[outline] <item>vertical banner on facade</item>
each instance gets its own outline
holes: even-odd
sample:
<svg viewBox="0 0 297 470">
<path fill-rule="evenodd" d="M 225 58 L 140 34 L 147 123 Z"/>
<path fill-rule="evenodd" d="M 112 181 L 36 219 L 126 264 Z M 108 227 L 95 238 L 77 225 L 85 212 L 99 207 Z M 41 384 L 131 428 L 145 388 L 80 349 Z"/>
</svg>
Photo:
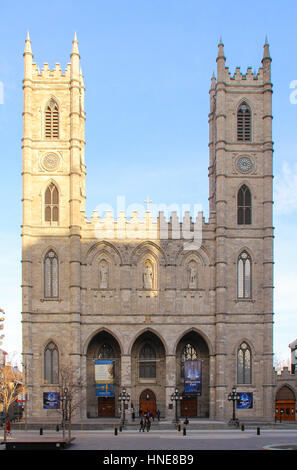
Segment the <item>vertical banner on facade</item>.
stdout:
<svg viewBox="0 0 297 470">
<path fill-rule="evenodd" d="M 201 360 L 189 360 L 184 362 L 184 393 L 187 395 L 201 395 L 202 389 L 202 364 Z"/>
<path fill-rule="evenodd" d="M 94 360 L 95 368 L 95 391 L 97 397 L 114 397 L 114 387 L 113 385 L 114 381 L 113 368 L 114 360 Z"/>
<path fill-rule="evenodd" d="M 239 393 L 240 397 L 240 399 L 237 403 L 237 408 L 240 409 L 249 409 L 253 408 L 253 393 L 246 393 L 248 392 L 242 393 L 243 392 Z"/>
<path fill-rule="evenodd" d="M 59 409 L 60 407 L 60 397 L 58 393 L 52 392 L 44 392 L 43 395 L 43 408 L 46 409 Z"/>
</svg>

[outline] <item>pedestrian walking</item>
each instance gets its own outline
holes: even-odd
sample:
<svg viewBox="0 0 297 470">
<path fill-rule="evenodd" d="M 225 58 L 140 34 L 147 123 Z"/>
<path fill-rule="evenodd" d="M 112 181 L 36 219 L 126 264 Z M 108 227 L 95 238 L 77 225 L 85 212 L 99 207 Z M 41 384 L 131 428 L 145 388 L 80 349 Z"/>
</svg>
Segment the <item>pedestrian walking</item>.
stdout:
<svg viewBox="0 0 297 470">
<path fill-rule="evenodd" d="M 156 413 L 158 421 L 160 421 L 160 411 L 158 408 Z"/>
<path fill-rule="evenodd" d="M 146 431 L 148 432 L 150 431 L 151 423 L 149 413 L 148 413 L 146 417 L 146 423 L 145 421 Z"/>
<path fill-rule="evenodd" d="M 132 420 L 134 423 L 135 419 L 135 410 L 133 404 L 131 404 L 131 408 Z"/>
<path fill-rule="evenodd" d="M 145 428 L 145 424 L 143 418 L 144 417 L 141 417 L 140 424 L 139 432 L 144 432 Z"/>
</svg>

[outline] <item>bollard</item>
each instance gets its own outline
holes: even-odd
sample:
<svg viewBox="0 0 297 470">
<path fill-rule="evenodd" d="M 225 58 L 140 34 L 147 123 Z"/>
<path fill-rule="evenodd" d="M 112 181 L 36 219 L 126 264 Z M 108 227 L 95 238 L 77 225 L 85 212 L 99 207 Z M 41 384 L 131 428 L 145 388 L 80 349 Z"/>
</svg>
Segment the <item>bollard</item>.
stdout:
<svg viewBox="0 0 297 470">
<path fill-rule="evenodd" d="M 40 428 L 40 435 L 43 435 L 43 428 Z"/>
<path fill-rule="evenodd" d="M 241 431 L 244 431 L 244 424 L 241 424 Z"/>
<path fill-rule="evenodd" d="M 115 437 L 117 434 L 118 436 L 118 429 L 115 425 L 114 432 Z"/>
<path fill-rule="evenodd" d="M 179 424 L 178 423 L 177 428 L 178 432 L 182 431 L 181 430 L 181 425 Z"/>
<path fill-rule="evenodd" d="M 120 426 L 119 429 L 120 432 L 122 432 L 122 426 Z"/>
<path fill-rule="evenodd" d="M 59 432 L 59 425 L 56 425 L 56 432 Z"/>
<path fill-rule="evenodd" d="M 183 430 L 183 435 L 186 436 L 186 427 L 184 427 Z"/>
<path fill-rule="evenodd" d="M 257 435 L 260 435 L 260 427 L 257 427 Z"/>
</svg>

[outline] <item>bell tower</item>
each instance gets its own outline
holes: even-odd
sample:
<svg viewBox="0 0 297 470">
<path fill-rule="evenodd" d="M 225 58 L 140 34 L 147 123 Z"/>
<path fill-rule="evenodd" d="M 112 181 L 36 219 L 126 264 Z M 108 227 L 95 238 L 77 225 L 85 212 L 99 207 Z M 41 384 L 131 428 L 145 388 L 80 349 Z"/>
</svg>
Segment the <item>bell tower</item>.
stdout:
<svg viewBox="0 0 297 470">
<path fill-rule="evenodd" d="M 25 44 L 23 92 L 24 90 L 23 135 L 23 180 L 24 196 L 23 201 L 24 213 L 23 226 L 26 227 L 28 219 L 31 225 L 41 230 L 50 226 L 63 229 L 79 225 L 80 213 L 85 207 L 84 123 L 85 119 L 84 102 L 84 85 L 80 65 L 80 59 L 76 34 L 74 38 L 70 62 L 63 73 L 58 62 L 52 71 L 46 62 L 40 72 L 38 67 L 33 61 L 30 38 L 28 33 Z M 50 183 L 56 186 L 57 193 L 51 187 L 51 194 L 47 194 L 46 190 Z M 48 205 L 52 206 L 49 211 Z"/>
<path fill-rule="evenodd" d="M 209 206 L 210 216 L 215 222 L 215 276 L 216 358 L 216 403 L 223 403 L 229 388 L 236 384 L 241 385 L 243 391 L 248 390 L 251 384 L 245 379 L 246 383 L 240 384 L 238 359 L 235 351 L 229 350 L 227 338 L 232 339 L 239 346 L 241 341 L 245 340 L 253 357 L 253 363 L 261 362 L 261 370 L 251 372 L 255 374 L 263 374 L 261 391 L 256 394 L 255 399 L 262 408 L 263 417 L 271 417 L 272 384 L 272 368 L 273 282 L 273 268 L 272 183 L 273 179 L 272 160 L 273 152 L 271 103 L 272 99 L 271 62 L 268 43 L 266 39 L 261 66 L 256 74 L 249 66 L 245 74 L 237 67 L 233 76 L 226 65 L 223 41 L 218 44 L 217 67 L 217 77 L 213 76 L 211 80 L 210 97 L 209 132 L 210 139 L 209 146 Z"/>
<path fill-rule="evenodd" d="M 33 376 L 34 368 L 38 367 L 37 357 L 33 355 L 34 343 L 45 320 L 44 313 L 66 312 L 71 317 L 70 322 L 72 326 L 69 340 L 73 361 L 79 356 L 80 341 L 78 328 L 80 311 L 80 240 L 81 224 L 85 209 L 85 133 L 84 84 L 80 64 L 80 58 L 76 33 L 72 45 L 71 60 L 63 72 L 58 62 L 52 70 L 46 62 L 41 71 L 33 60 L 30 37 L 27 33 L 24 52 L 23 109 L 23 138 L 22 142 L 23 164 L 23 200 L 22 249 L 22 282 L 23 300 L 22 311 L 23 333 L 23 351 L 26 379 L 30 395 L 30 388 L 36 380 Z M 43 261 L 49 248 L 52 259 L 59 264 L 60 274 L 65 280 L 58 289 L 46 285 L 46 267 Z M 63 261 L 64 254 L 69 252 L 69 259 Z M 57 317 L 51 314 L 50 322 L 54 322 Z M 51 272 L 52 279 L 58 270 Z"/>
</svg>

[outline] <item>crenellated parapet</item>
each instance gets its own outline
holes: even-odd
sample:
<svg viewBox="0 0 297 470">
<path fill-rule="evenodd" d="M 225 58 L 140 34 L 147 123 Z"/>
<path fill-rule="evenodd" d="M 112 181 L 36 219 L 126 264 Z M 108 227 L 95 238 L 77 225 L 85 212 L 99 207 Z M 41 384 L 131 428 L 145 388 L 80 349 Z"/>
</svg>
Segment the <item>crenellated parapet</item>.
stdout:
<svg viewBox="0 0 297 470">
<path fill-rule="evenodd" d="M 143 239 L 160 240 L 172 239 L 188 241 L 190 247 L 194 241 L 197 250 L 201 245 L 203 228 L 211 226 L 212 222 L 206 223 L 204 218 L 202 212 L 198 212 L 197 216 L 193 218 L 188 210 L 184 213 L 181 221 L 177 211 L 173 211 L 167 220 L 164 212 L 160 211 L 157 217 L 153 217 L 150 211 L 146 211 L 143 217 L 136 211 L 128 218 L 123 210 L 119 212 L 117 219 L 115 219 L 111 211 L 107 211 L 103 217 L 100 217 L 98 211 L 94 210 L 90 220 L 88 220 L 82 213 L 82 230 L 92 230 L 94 236 L 99 239 L 116 239 L 120 240 L 127 239 Z"/>
<path fill-rule="evenodd" d="M 63 71 L 61 66 L 60 63 L 56 63 L 54 68 L 52 69 L 51 70 L 48 63 L 44 63 L 40 72 L 40 68 L 34 61 L 32 64 L 32 78 L 35 80 L 42 79 L 40 80 L 49 79 L 66 79 L 68 82 L 70 78 L 70 69 L 71 65 L 72 64 L 68 63 L 64 72 Z"/>
</svg>

